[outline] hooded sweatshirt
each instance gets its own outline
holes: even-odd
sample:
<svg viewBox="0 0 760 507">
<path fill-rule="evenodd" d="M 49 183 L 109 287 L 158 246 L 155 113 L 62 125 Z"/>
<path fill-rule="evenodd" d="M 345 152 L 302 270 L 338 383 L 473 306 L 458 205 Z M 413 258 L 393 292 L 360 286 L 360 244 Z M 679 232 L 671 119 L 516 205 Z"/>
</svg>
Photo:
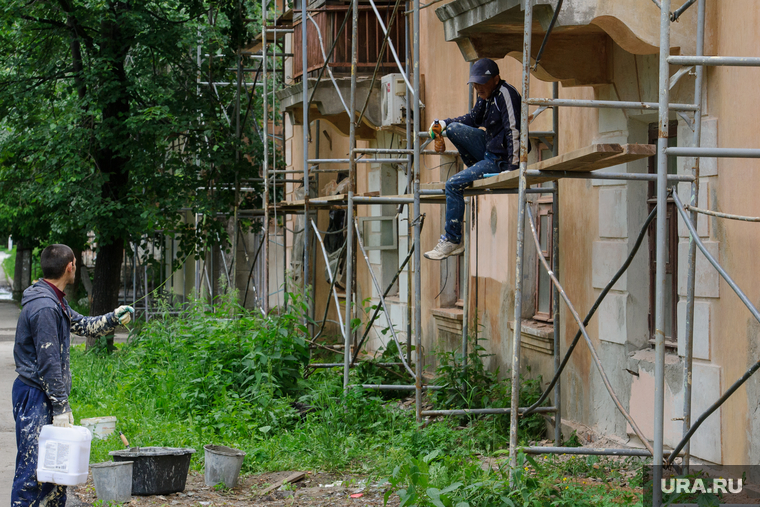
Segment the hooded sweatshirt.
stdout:
<svg viewBox="0 0 760 507">
<path fill-rule="evenodd" d="M 67 301 L 63 299 L 61 304 L 52 287 L 43 281 L 39 281 L 24 291 L 22 302 L 23 307 L 18 322 L 15 335 L 14 358 L 19 379 L 28 386 L 37 388 L 45 392 L 53 407 L 53 415 L 59 415 L 70 411 L 68 399 L 71 388 L 70 357 L 70 332 L 82 336 L 97 337 L 107 334 L 119 324 L 119 320 L 113 312 L 97 317 L 85 317 L 72 310 Z"/>
<path fill-rule="evenodd" d="M 502 79 L 495 88 L 488 99 L 478 98 L 471 112 L 459 117 L 446 119 L 446 124 L 459 123 L 476 128 L 485 127 L 485 135 L 486 151 L 501 158 L 511 166 L 519 166 L 521 99 L 520 95 L 514 87 Z M 528 146 L 530 152 L 530 144 Z"/>
</svg>

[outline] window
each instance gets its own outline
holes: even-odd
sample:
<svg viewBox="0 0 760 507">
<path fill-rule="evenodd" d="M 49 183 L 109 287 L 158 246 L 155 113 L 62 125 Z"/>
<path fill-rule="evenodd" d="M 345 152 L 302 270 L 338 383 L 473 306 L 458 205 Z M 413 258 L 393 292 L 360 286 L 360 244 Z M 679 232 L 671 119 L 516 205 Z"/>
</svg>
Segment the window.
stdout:
<svg viewBox="0 0 760 507">
<path fill-rule="evenodd" d="M 674 201 L 670 197 L 667 204 L 666 249 L 665 331 L 666 348 L 677 349 L 677 322 L 678 282 L 677 250 L 678 246 L 677 213 Z M 650 289 L 649 320 L 650 343 L 654 344 L 655 330 L 655 314 L 656 234 L 656 220 L 649 226 L 649 285 Z M 656 183 L 651 181 L 648 185 L 648 209 L 650 213 L 656 204 Z M 677 122 L 673 121 L 669 125 L 668 147 L 677 146 Z M 649 124 L 649 143 L 656 144 L 658 136 L 658 124 Z M 673 174 L 677 173 L 676 157 L 670 157 L 668 164 L 668 173 Z M 657 173 L 657 155 L 649 158 L 649 173 Z"/>
<path fill-rule="evenodd" d="M 546 270 L 541 262 L 541 256 L 545 259 L 549 266 L 553 267 L 553 204 L 554 194 L 542 194 L 538 201 L 538 206 L 535 218 L 541 252 L 537 252 L 536 263 L 536 279 L 534 313 L 533 319 L 546 322 L 553 322 L 553 300 L 554 294 L 552 282 Z M 538 144 L 538 161 L 546 160 L 552 157 L 552 151 L 543 141 Z M 554 183 L 542 183 L 542 187 L 553 187 Z"/>
<path fill-rule="evenodd" d="M 536 263 L 536 291 L 534 320 L 553 322 L 553 291 L 551 279 L 541 261 L 542 256 L 551 268 L 553 260 L 552 252 L 553 240 L 553 215 L 552 211 L 553 199 L 550 193 L 550 197 L 542 197 L 538 202 L 538 211 L 536 215 L 537 234 L 539 238 L 540 250 L 537 254 Z"/>
</svg>

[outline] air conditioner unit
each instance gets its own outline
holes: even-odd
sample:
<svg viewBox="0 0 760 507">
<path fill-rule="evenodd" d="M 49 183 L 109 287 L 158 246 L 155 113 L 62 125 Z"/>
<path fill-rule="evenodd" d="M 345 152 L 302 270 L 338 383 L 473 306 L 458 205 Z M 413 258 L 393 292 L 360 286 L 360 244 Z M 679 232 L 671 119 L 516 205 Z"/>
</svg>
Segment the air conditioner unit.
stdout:
<svg viewBox="0 0 760 507">
<path fill-rule="evenodd" d="M 386 127 L 405 124 L 406 113 L 407 109 L 406 96 L 406 86 L 402 74 L 398 73 L 384 75 L 381 79 L 381 96 L 382 126 Z"/>
</svg>

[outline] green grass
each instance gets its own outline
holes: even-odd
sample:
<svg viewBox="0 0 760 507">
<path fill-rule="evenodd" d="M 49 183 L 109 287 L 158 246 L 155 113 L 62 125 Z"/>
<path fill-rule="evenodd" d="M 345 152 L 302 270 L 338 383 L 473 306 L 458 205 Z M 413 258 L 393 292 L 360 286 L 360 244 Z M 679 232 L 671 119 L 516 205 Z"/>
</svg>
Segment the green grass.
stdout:
<svg viewBox="0 0 760 507">
<path fill-rule="evenodd" d="M 109 354 L 100 346 L 86 353 L 82 346 L 72 349 L 73 388 L 70 399 L 76 417 L 117 416 L 117 433 L 106 439 L 93 441 L 91 462 L 111 460 L 107 452 L 124 448 L 117 434 L 122 431 L 134 446 L 192 447 L 198 451 L 190 462 L 194 469 L 202 469 L 204 444 L 221 444 L 245 450 L 244 473 L 300 469 L 359 474 L 378 480 L 389 479 L 388 492 L 397 494 L 411 506 L 618 505 L 627 493 L 615 492 L 614 478 L 608 485 L 563 484 L 567 465 L 522 457 L 518 487 L 508 488 L 509 469 L 503 462 L 509 419 L 500 415 L 470 419 L 444 419 L 423 427 L 416 424 L 414 411 L 379 393 L 355 388 L 344 392 L 340 370 L 319 370 L 303 381 L 303 370 L 309 355 L 301 314 L 305 307 L 298 299 L 289 304 L 296 313 L 264 318 L 244 311 L 227 300 L 215 314 L 202 304 L 194 302 L 180 318 L 166 316 L 141 326 L 128 343 Z M 455 355 L 445 359 L 439 373 L 445 388 L 435 401 L 437 406 L 507 406 L 508 383 L 484 369 L 482 361 L 471 356 L 467 372 L 454 374 Z M 615 463 L 575 462 L 574 477 L 597 473 L 613 479 Z M 522 441 L 541 437 L 543 431 L 532 418 L 524 418 L 519 431 Z M 352 371 L 351 383 L 389 372 L 365 365 Z M 538 382 L 526 382 L 520 405 L 531 402 L 540 394 Z M 309 413 L 298 413 L 293 402 L 310 407 Z M 495 466 L 483 468 L 483 456 L 491 456 Z M 478 358 L 483 350 L 472 348 Z"/>
</svg>

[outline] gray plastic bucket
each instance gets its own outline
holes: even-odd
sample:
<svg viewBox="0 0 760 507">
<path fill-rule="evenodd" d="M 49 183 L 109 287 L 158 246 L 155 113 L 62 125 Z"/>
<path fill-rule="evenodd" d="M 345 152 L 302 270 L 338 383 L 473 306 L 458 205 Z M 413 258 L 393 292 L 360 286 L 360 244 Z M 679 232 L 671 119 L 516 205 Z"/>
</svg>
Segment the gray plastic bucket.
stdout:
<svg viewBox="0 0 760 507">
<path fill-rule="evenodd" d="M 241 468 L 245 455 L 243 451 L 229 447 L 209 444 L 204 446 L 205 454 L 205 470 L 204 479 L 207 486 L 214 486 L 222 482 L 228 488 L 232 488 L 236 486 Z"/>
<path fill-rule="evenodd" d="M 105 462 L 90 465 L 97 497 L 105 504 L 109 502 L 124 503 L 131 501 L 132 480 L 133 466 L 133 461 L 123 461 L 121 462 Z"/>
</svg>

